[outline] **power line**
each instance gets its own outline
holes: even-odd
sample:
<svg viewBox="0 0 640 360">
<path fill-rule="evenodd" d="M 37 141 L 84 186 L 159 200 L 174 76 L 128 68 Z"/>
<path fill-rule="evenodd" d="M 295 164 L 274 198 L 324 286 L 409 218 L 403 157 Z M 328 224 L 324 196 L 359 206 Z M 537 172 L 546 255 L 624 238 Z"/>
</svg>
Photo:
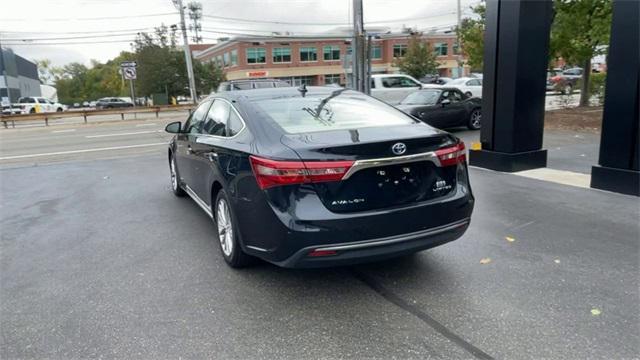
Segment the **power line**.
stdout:
<svg viewBox="0 0 640 360">
<path fill-rule="evenodd" d="M 283 25 L 313 26 L 346 26 L 351 25 L 348 23 L 332 23 L 328 22 L 324 23 L 318 22 L 296 22 L 278 21 L 262 20 L 230 17 L 209 15 L 201 15 L 205 18 L 209 18 L 213 19 L 231 21 L 253 23 L 263 23 Z M 456 11 L 449 11 L 449 12 L 420 17 L 404 18 L 390 20 L 370 21 L 365 21 L 366 24 L 384 24 L 408 21 L 422 20 L 437 17 L 456 14 Z"/>
<path fill-rule="evenodd" d="M 0 19 L 0 21 L 63 21 L 67 22 L 72 21 L 83 21 L 106 20 L 113 20 L 133 18 L 154 17 L 173 15 L 178 15 L 174 12 L 170 12 L 168 13 L 145 14 L 135 15 L 126 15 L 102 17 L 80 18 L 46 18 L 42 19 L 32 18 L 4 18 Z"/>
<path fill-rule="evenodd" d="M 117 43 L 131 43 L 135 40 L 103 40 L 101 41 L 91 41 L 69 42 L 64 42 L 42 43 L 25 42 L 21 43 L 2 43 L 3 46 L 30 46 L 39 45 L 37 46 L 44 45 L 67 45 L 90 44 L 94 44 Z"/>
<path fill-rule="evenodd" d="M 2 38 L 3 41 L 21 41 L 23 42 L 36 41 L 63 40 L 85 39 L 98 38 L 112 37 L 125 36 L 138 35 L 137 31 L 132 33 L 113 34 L 95 35 L 80 36 L 64 37 L 59 37 L 37 38 Z"/>
<path fill-rule="evenodd" d="M 106 33 L 129 32 L 136 32 L 150 30 L 155 30 L 151 27 L 147 27 L 145 28 L 126 29 L 114 30 L 87 31 L 58 32 L 48 31 L 6 31 L 2 30 L 0 33 L 4 34 L 13 35 L 13 34 L 20 35 L 37 34 L 35 35 L 42 34 L 48 34 L 61 35 L 70 34 L 68 35 L 75 34 L 99 34 Z"/>
</svg>

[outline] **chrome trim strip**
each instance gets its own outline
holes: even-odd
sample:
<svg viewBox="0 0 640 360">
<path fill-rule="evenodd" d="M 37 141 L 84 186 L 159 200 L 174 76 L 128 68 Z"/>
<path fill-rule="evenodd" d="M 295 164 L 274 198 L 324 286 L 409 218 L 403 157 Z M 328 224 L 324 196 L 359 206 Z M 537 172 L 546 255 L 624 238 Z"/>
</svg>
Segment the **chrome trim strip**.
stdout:
<svg viewBox="0 0 640 360">
<path fill-rule="evenodd" d="M 235 107 L 231 102 L 223 98 L 215 98 L 215 97 L 211 100 L 218 101 L 223 101 L 229 104 L 230 108 L 234 111 L 240 120 L 242 124 L 242 128 L 234 135 L 229 137 L 199 133 L 193 135 L 197 136 L 196 143 L 203 143 L 198 140 L 202 137 L 207 138 L 227 139 L 231 139 L 235 138 L 241 134 L 246 128 L 246 123 L 244 119 Z"/>
<path fill-rule="evenodd" d="M 314 250 L 323 251 L 338 251 L 359 249 L 363 248 L 387 245 L 412 240 L 416 238 L 435 235 L 467 225 L 470 223 L 470 218 L 466 218 L 462 220 L 435 228 L 433 228 L 407 234 L 392 236 L 373 240 L 369 240 L 362 242 L 337 244 L 333 246 L 313 248 Z"/>
<path fill-rule="evenodd" d="M 247 245 L 246 248 L 247 248 L 258 251 L 263 252 L 267 252 L 268 250 L 266 249 L 253 246 L 251 246 Z"/>
<path fill-rule="evenodd" d="M 345 174 L 341 180 L 345 180 L 358 171 L 369 168 L 384 166 L 401 164 L 422 161 L 431 161 L 437 166 L 442 166 L 435 152 L 428 152 L 394 157 L 373 159 L 361 160 L 357 160 Z"/>
<path fill-rule="evenodd" d="M 188 195 L 205 211 L 210 218 L 213 218 L 213 216 L 211 208 L 200 198 L 198 196 L 188 185 L 185 185 L 185 190 Z"/>
</svg>

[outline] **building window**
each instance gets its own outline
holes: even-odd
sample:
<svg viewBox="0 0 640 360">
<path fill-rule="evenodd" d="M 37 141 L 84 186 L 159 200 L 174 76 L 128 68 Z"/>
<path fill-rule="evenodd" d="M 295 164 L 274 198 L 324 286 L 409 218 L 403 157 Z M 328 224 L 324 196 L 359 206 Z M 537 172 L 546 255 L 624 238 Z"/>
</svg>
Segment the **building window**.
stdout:
<svg viewBox="0 0 640 360">
<path fill-rule="evenodd" d="M 437 56 L 446 56 L 448 51 L 448 47 L 447 43 L 435 43 L 434 46 L 434 51 Z"/>
<path fill-rule="evenodd" d="M 246 49 L 247 59 L 247 63 L 250 64 L 262 64 L 266 63 L 266 52 L 265 48 L 248 48 Z"/>
<path fill-rule="evenodd" d="M 393 47 L 393 57 L 395 58 L 399 58 L 404 57 L 407 51 L 407 45 L 405 44 L 395 44 Z"/>
<path fill-rule="evenodd" d="M 286 63 L 291 62 L 291 49 L 289 48 L 273 48 L 272 51 L 272 59 L 273 63 Z"/>
<path fill-rule="evenodd" d="M 235 49 L 231 51 L 231 56 L 230 54 L 231 59 L 230 60 L 230 64 L 231 66 L 235 66 L 238 65 L 238 53 L 237 49 Z"/>
<path fill-rule="evenodd" d="M 457 55 L 460 54 L 460 50 L 459 45 L 458 43 L 454 43 L 452 47 L 452 50 L 453 54 Z"/>
<path fill-rule="evenodd" d="M 314 47 L 301 47 L 300 50 L 300 60 L 301 62 L 310 61 L 317 61 L 317 49 Z"/>
<path fill-rule="evenodd" d="M 230 66 L 230 54 L 227 52 L 223 54 L 223 66 L 225 67 Z"/>
<path fill-rule="evenodd" d="M 333 84 L 340 84 L 340 74 L 328 74 L 324 76 L 325 82 L 326 85 Z"/>
<path fill-rule="evenodd" d="M 303 84 L 311 86 L 315 84 L 314 83 L 315 76 L 296 76 L 291 78 L 292 82 L 291 80 L 293 86 L 299 86 Z"/>
<path fill-rule="evenodd" d="M 373 45 L 371 49 L 371 53 L 372 59 L 382 59 L 382 49 L 381 45 Z"/>
<path fill-rule="evenodd" d="M 334 46 L 324 46 L 323 51 L 323 58 L 325 61 L 329 61 L 340 60 L 340 47 L 338 46 L 332 45 Z"/>
</svg>

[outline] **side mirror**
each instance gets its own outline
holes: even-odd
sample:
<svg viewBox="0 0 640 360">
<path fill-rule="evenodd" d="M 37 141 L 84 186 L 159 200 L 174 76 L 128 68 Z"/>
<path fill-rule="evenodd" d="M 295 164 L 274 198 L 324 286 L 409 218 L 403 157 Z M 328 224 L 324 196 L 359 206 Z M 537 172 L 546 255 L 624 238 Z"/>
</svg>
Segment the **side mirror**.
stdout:
<svg viewBox="0 0 640 360">
<path fill-rule="evenodd" d="M 443 99 L 441 102 L 441 106 L 444 107 L 450 104 L 452 102 L 448 99 Z"/>
<path fill-rule="evenodd" d="M 166 125 L 165 130 L 168 134 L 169 133 L 177 134 L 181 132 L 181 122 L 177 121 L 178 122 L 173 122 Z"/>
</svg>

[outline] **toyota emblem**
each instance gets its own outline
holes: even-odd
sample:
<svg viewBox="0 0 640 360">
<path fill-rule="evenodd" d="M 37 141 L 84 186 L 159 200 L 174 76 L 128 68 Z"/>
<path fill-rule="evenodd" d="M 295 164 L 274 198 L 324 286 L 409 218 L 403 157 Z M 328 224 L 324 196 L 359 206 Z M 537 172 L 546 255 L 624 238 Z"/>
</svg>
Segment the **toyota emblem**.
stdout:
<svg viewBox="0 0 640 360">
<path fill-rule="evenodd" d="M 406 145 L 403 143 L 395 143 L 391 148 L 392 152 L 396 155 L 401 155 L 405 153 L 406 151 Z"/>
</svg>

